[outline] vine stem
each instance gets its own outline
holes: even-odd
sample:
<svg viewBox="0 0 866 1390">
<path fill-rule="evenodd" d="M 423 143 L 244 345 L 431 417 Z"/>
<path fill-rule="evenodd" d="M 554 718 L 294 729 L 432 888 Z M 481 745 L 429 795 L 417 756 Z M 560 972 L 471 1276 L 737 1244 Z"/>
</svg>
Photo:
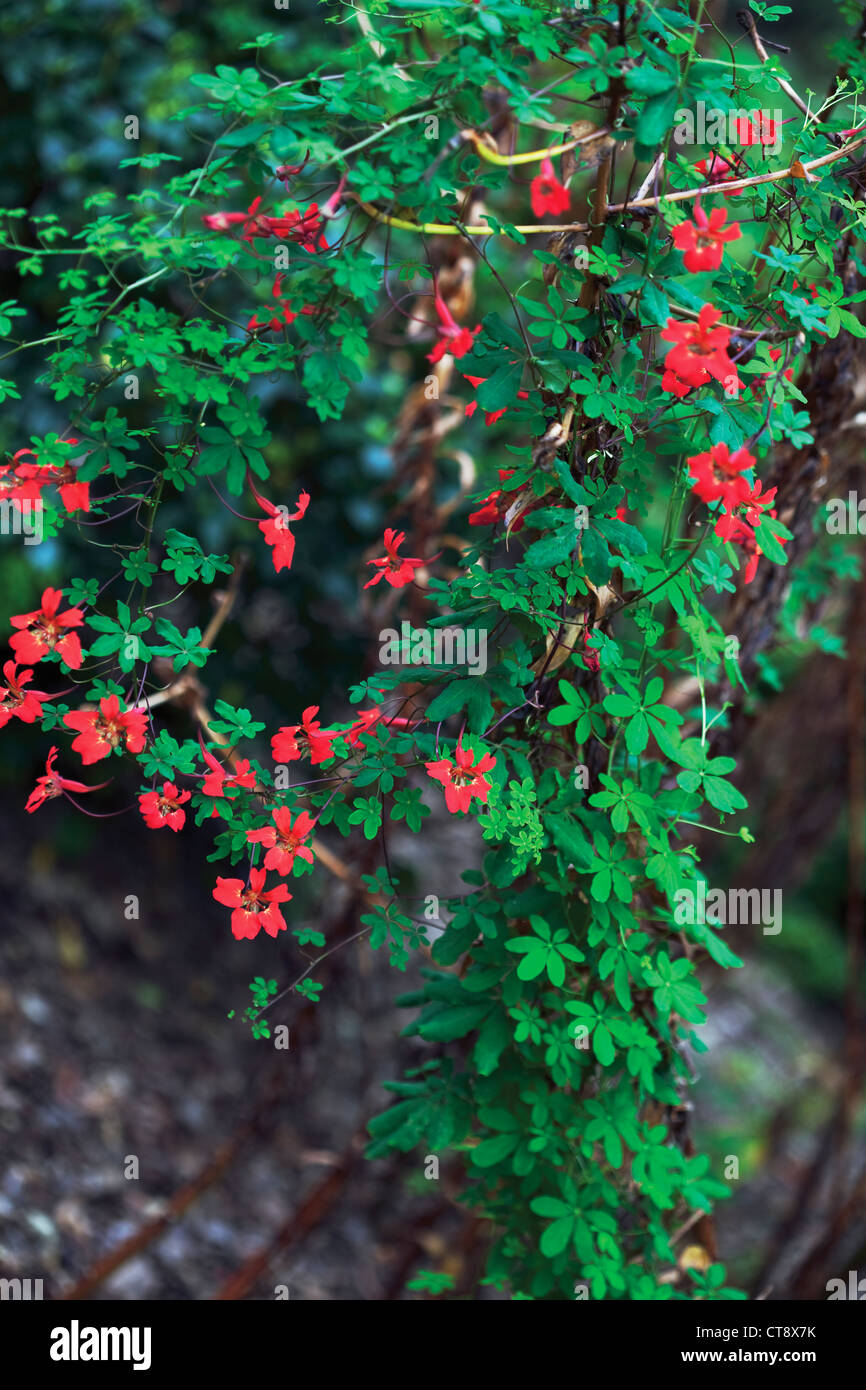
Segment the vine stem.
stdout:
<svg viewBox="0 0 866 1390">
<path fill-rule="evenodd" d="M 588 135 L 578 137 L 566 142 L 540 149 L 509 155 L 502 154 L 487 143 L 476 131 L 468 129 L 461 132 L 461 138 L 473 144 L 477 154 L 486 161 L 500 167 L 507 167 L 536 162 L 559 154 L 568 152 L 583 144 L 592 143 L 610 132 L 607 125 L 594 130 Z"/>
<path fill-rule="evenodd" d="M 725 194 L 791 177 L 801 180 L 813 170 L 834 163 L 866 143 L 866 134 L 834 151 L 806 162 L 796 160 L 789 166 L 783 169 L 726 181 L 722 184 L 704 184 L 691 188 L 633 200 L 623 203 L 606 205 L 605 214 L 641 209 L 660 212 L 660 204 L 678 202 L 704 195 L 716 195 L 721 189 Z M 419 223 L 387 214 L 351 193 L 360 208 L 375 220 L 399 229 L 428 234 L 443 235 L 509 235 L 509 229 L 491 227 L 487 225 L 464 226 L 435 223 Z M 590 223 L 575 222 L 567 224 L 525 224 L 516 226 L 515 230 L 524 235 L 591 231 Z"/>
</svg>

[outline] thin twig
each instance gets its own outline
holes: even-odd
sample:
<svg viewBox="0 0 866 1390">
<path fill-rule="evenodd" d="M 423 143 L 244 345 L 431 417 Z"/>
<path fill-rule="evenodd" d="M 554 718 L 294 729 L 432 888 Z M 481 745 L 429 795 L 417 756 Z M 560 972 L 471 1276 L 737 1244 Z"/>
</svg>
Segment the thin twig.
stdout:
<svg viewBox="0 0 866 1390">
<path fill-rule="evenodd" d="M 866 143 L 866 134 L 827 154 L 806 162 L 797 160 L 790 166 L 783 169 L 725 181 L 721 183 L 711 183 L 650 197 L 636 199 L 623 203 L 606 205 L 605 215 L 644 208 L 659 212 L 661 203 L 682 201 L 723 192 L 728 193 L 789 178 L 801 179 L 813 170 L 837 161 Z M 368 215 L 378 221 L 400 229 L 436 235 L 507 235 L 507 229 L 480 225 L 461 226 L 456 224 L 418 223 L 390 216 L 355 196 L 351 195 Z M 516 230 L 526 235 L 589 231 L 591 224 L 575 222 L 567 224 L 529 224 L 517 226 Z"/>
<path fill-rule="evenodd" d="M 750 39 L 758 56 L 766 63 L 770 60 L 763 42 L 758 34 L 753 15 L 748 11 L 740 11 L 737 16 L 738 20 Z M 775 71 L 771 75 L 780 88 L 799 109 L 811 120 L 815 120 L 815 115 L 811 113 L 808 106 L 788 82 Z"/>
</svg>

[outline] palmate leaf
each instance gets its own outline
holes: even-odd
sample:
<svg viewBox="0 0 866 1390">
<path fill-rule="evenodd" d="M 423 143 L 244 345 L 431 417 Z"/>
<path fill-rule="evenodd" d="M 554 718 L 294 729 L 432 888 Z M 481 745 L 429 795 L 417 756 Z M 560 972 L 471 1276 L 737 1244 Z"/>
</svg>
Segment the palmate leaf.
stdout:
<svg viewBox="0 0 866 1390">
<path fill-rule="evenodd" d="M 483 677 L 467 677 L 450 681 L 428 706 L 428 717 L 432 720 L 441 721 L 466 709 L 468 726 L 472 733 L 482 733 L 490 722 L 492 707 L 492 699 L 489 687 Z"/>
<path fill-rule="evenodd" d="M 559 680 L 558 685 L 565 704 L 552 708 L 548 713 L 548 721 L 555 726 L 563 726 L 576 721 L 580 718 L 585 708 L 586 697 L 567 681 Z"/>
<path fill-rule="evenodd" d="M 169 619 L 162 618 L 156 620 L 156 628 L 161 637 L 166 639 L 162 645 L 152 647 L 152 654 L 172 658 L 173 669 L 178 672 L 191 664 L 199 668 L 204 666 L 212 649 L 205 648 L 200 645 L 202 633 L 198 627 L 191 628 L 183 635 Z"/>
</svg>

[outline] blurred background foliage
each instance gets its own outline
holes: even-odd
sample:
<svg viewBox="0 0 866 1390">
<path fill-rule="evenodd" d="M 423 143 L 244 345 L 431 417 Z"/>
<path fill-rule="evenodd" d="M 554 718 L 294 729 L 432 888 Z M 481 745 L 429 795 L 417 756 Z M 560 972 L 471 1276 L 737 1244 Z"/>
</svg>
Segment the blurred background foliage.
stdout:
<svg viewBox="0 0 866 1390">
<path fill-rule="evenodd" d="M 817 613 L 795 613 L 754 697 L 754 731 L 742 752 L 740 784 L 752 801 L 748 821 L 761 842 L 750 858 L 741 842 L 718 839 L 701 847 L 709 880 L 783 888 L 786 920 L 781 936 L 762 938 L 742 929 L 728 934 L 748 968 L 710 986 L 709 1057 L 698 1059 L 698 1139 L 721 1162 L 728 1153 L 742 1156 L 734 1200 L 719 1209 L 721 1240 L 734 1285 L 756 1275 L 769 1222 L 782 1215 L 814 1129 L 824 1119 L 822 1093 L 841 1034 L 841 999 L 845 981 L 845 667 L 838 638 L 852 545 L 825 543 L 810 562 L 813 578 L 839 580 Z M 219 116 L 205 111 L 177 118 L 203 96 L 189 79 L 222 63 L 247 64 L 256 34 L 278 31 L 281 39 L 259 61 L 286 79 L 331 58 L 341 38 L 314 0 L 292 0 L 289 12 L 252 0 L 210 5 L 184 0 L 7 0 L 0 11 L 0 192 L 3 204 L 56 215 L 73 231 L 84 217 L 82 201 L 101 187 L 134 193 L 162 174 L 122 163 L 131 153 L 168 152 L 193 165 L 218 131 Z M 255 526 L 232 515 L 205 486 L 175 497 L 162 509 L 160 525 L 194 532 L 208 549 L 246 559 L 242 597 L 203 676 L 209 696 L 247 706 L 271 729 L 311 703 L 320 704 L 325 720 L 347 717 L 347 688 L 369 672 L 370 637 L 358 602 L 365 550 L 380 536 L 394 498 L 388 447 L 408 382 L 423 378 L 425 345 L 406 349 L 403 323 L 383 302 L 367 372 L 340 421 L 319 422 L 302 403 L 296 382 L 284 375 L 259 385 L 273 439 L 268 451 L 276 496 L 291 501 L 304 486 L 314 498 L 299 531 L 292 577 L 276 577 Z M 84 819 L 52 805 L 22 826 L 24 798 L 45 757 L 47 736 L 17 731 L 2 743 L 4 879 L 50 875 L 73 860 L 92 893 L 105 892 L 106 872 L 122 889 L 136 874 L 160 877 L 166 904 L 155 922 L 173 935 L 188 931 L 171 918 L 170 901 L 183 901 L 196 920 L 188 930 L 197 952 L 225 928 L 224 914 L 209 901 L 208 830 L 191 831 L 187 847 L 129 829 L 127 820 Z M 61 585 L 74 575 L 110 576 L 117 562 L 70 525 L 59 540 L 25 548 L 16 537 L 0 537 L 0 631 L 11 613 L 31 610 L 46 583 Z M 787 62 L 797 88 L 823 93 L 832 74 L 831 41 L 850 30 L 858 6 L 829 7 L 810 0 L 772 29 L 793 50 Z M 36 349 L 15 360 L 21 398 L 0 415 L 0 452 L 68 425 L 59 406 L 33 383 L 40 366 Z M 291 966 L 274 965 L 274 944 L 261 939 L 223 971 L 221 990 L 180 1006 L 209 1010 L 223 1029 L 225 1009 L 244 1004 L 245 983 L 258 971 L 285 979 Z M 23 331 L 32 339 L 50 333 L 65 297 L 51 278 L 19 277 L 6 257 L 0 263 L 0 300 L 16 298 L 28 309 Z M 505 461 L 506 425 L 485 431 L 479 412 L 459 438 L 474 454 L 482 485 Z M 179 1008 L 171 983 L 174 956 L 162 943 L 162 964 L 146 967 L 152 990 L 142 1006 L 160 1012 Z M 211 597 L 201 585 L 190 589 L 171 616 L 182 627 L 207 621 Z M 292 889 L 312 912 L 328 885 L 304 878 Z M 734 5 L 715 4 L 709 12 L 730 39 L 738 36 Z M 485 274 L 480 310 L 509 311 L 498 287 Z M 124 117 L 140 118 L 141 143 L 124 140 Z M 442 459 L 442 496 L 454 487 L 454 460 Z M 124 404 L 118 382 L 110 399 L 137 425 L 135 402 Z M 181 713 L 169 716 L 176 737 L 189 733 Z M 826 651 L 810 656 L 816 626 Z M 236 1047 L 254 1047 L 237 1031 Z"/>
</svg>

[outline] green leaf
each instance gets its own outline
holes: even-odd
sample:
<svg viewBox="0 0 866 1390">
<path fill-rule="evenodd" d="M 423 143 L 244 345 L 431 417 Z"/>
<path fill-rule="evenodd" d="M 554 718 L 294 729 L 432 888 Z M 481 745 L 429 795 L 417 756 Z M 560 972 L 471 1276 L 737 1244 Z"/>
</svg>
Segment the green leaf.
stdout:
<svg viewBox="0 0 866 1390">
<path fill-rule="evenodd" d="M 613 561 L 607 544 L 599 529 L 591 527 L 581 535 L 581 558 L 588 577 L 597 586 L 604 584 L 608 578 L 613 567 Z"/>
<path fill-rule="evenodd" d="M 625 736 L 626 747 L 630 753 L 637 755 L 645 751 L 649 738 L 649 723 L 643 711 L 639 711 L 627 722 Z"/>
<path fill-rule="evenodd" d="M 481 1027 L 473 1055 L 474 1062 L 482 1076 L 489 1076 L 497 1069 L 501 1055 L 511 1039 L 511 1027 L 507 1016 L 498 1009 L 488 1017 Z"/>
<path fill-rule="evenodd" d="M 519 1135 L 515 1133 L 498 1135 L 485 1139 L 470 1151 L 473 1163 L 480 1167 L 492 1167 L 502 1162 L 516 1148 L 519 1141 Z"/>
<path fill-rule="evenodd" d="M 428 1041 L 441 1042 L 449 1042 L 462 1037 L 476 1029 L 490 1009 L 490 1003 L 468 1003 L 444 1008 L 428 1019 L 420 1021 L 417 1030 L 420 1036 Z"/>
<path fill-rule="evenodd" d="M 574 1227 L 574 1217 L 570 1214 L 555 1221 L 542 1234 L 539 1247 L 542 1254 L 548 1258 L 553 1258 L 561 1253 L 567 1246 L 571 1238 Z"/>
<path fill-rule="evenodd" d="M 787 564 L 788 558 L 784 549 L 777 538 L 777 534 L 785 535 L 785 528 L 774 519 L 763 515 L 755 531 L 755 535 L 758 545 L 765 556 L 775 563 L 783 565 Z"/>
<path fill-rule="evenodd" d="M 507 363 L 500 367 L 482 382 L 477 389 L 476 397 L 480 408 L 488 412 L 493 412 L 515 404 L 520 386 L 523 370 L 523 360 L 516 363 Z"/>
<path fill-rule="evenodd" d="M 610 1031 L 600 1022 L 594 1029 L 592 1035 L 594 1052 L 600 1063 L 605 1066 L 609 1066 L 615 1059 L 616 1053 Z"/>
<path fill-rule="evenodd" d="M 557 847 L 565 856 L 580 871 L 586 872 L 592 869 L 594 861 L 591 843 L 582 827 L 565 816 L 549 814 L 545 817 L 545 826 L 550 832 Z"/>
<path fill-rule="evenodd" d="M 661 145 L 668 132 L 673 125 L 679 101 L 678 91 L 674 88 L 651 96 L 639 113 L 635 130 L 635 153 L 640 158 L 649 158 L 654 157 L 657 147 Z"/>
<path fill-rule="evenodd" d="M 464 710 L 467 710 L 467 722 L 471 733 L 482 733 L 490 721 L 492 710 L 492 697 L 489 689 L 482 677 L 469 677 L 451 680 L 431 702 L 427 710 L 427 718 L 440 722 Z"/>
<path fill-rule="evenodd" d="M 640 304 L 640 318 L 642 323 L 646 325 L 664 325 L 670 315 L 670 305 L 667 296 L 654 284 L 648 281 L 645 285 L 641 295 Z"/>
<path fill-rule="evenodd" d="M 538 568 L 549 569 L 569 559 L 576 547 L 578 535 L 572 524 L 551 535 L 543 537 L 529 546 L 524 557 L 524 563 Z"/>
<path fill-rule="evenodd" d="M 704 791 L 709 802 L 720 811 L 728 813 L 744 809 L 748 806 L 748 801 L 741 793 L 722 778 L 710 775 L 706 775 L 703 780 Z"/>
</svg>

